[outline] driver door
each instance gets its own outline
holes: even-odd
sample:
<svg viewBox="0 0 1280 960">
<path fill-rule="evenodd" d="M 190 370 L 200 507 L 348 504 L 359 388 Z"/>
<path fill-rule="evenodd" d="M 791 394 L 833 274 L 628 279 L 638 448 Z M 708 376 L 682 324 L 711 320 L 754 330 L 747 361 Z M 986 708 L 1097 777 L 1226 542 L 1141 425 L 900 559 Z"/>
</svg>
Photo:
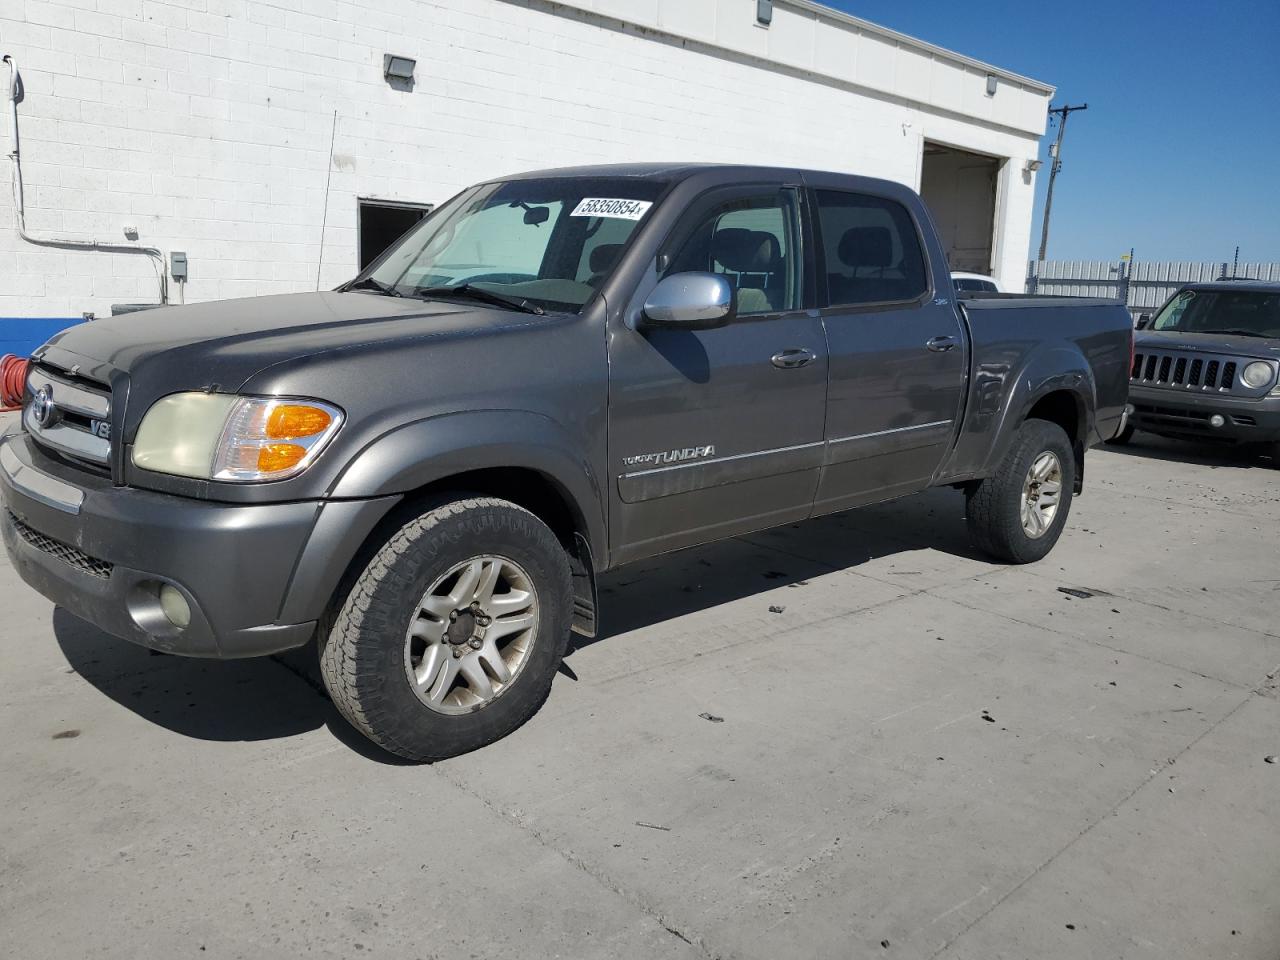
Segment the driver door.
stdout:
<svg viewBox="0 0 1280 960">
<path fill-rule="evenodd" d="M 809 306 L 800 190 L 790 186 L 760 183 L 710 191 L 694 201 L 662 247 L 648 287 L 665 275 L 702 270 L 724 275 L 736 289 L 737 316 L 726 326 L 704 330 L 644 327 L 618 329 L 609 339 L 609 466 L 611 551 L 619 563 L 808 516 L 823 461 L 823 427 L 827 374 L 827 351 L 821 319 Z"/>
</svg>

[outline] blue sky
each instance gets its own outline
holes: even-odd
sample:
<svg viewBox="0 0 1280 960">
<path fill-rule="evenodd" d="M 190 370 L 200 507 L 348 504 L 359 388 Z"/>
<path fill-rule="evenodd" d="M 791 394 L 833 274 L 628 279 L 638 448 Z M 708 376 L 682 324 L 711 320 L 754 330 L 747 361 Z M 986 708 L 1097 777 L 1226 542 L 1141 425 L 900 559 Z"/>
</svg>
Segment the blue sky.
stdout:
<svg viewBox="0 0 1280 960">
<path fill-rule="evenodd" d="M 1057 86 L 1054 105 L 1089 103 L 1089 111 L 1070 116 L 1055 194 L 1048 254 L 1050 259 L 1114 259 L 1134 246 L 1138 260 L 1230 260 L 1238 243 L 1242 261 L 1280 261 L 1280 1 L 1238 0 L 1103 3 L 1090 0 L 1053 4 L 1031 0 L 824 0 L 831 7 Z M 1048 163 L 1040 174 L 1032 250 L 1038 249 Z"/>
</svg>

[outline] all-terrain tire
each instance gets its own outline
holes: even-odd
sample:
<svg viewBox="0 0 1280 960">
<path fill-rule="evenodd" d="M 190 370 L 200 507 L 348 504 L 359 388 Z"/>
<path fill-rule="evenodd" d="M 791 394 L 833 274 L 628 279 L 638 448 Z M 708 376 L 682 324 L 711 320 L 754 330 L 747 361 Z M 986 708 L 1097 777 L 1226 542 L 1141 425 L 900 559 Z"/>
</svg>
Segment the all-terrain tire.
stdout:
<svg viewBox="0 0 1280 960">
<path fill-rule="evenodd" d="M 969 488 L 967 496 L 967 522 L 971 540 L 978 549 L 999 560 L 1020 564 L 1038 561 L 1048 554 L 1056 543 L 1065 525 L 1073 497 L 1076 465 L 1072 446 L 1064 430 L 1056 424 L 1038 419 L 1030 419 L 1024 422 L 1002 461 L 992 474 Z M 1061 467 L 1061 489 L 1058 507 L 1051 523 L 1043 533 L 1035 537 L 1029 535 L 1024 528 L 1021 513 L 1026 481 L 1031 467 L 1045 453 L 1054 453 Z"/>
<path fill-rule="evenodd" d="M 551 530 L 532 513 L 506 500 L 470 495 L 431 507 L 393 533 L 359 574 L 328 629 L 320 637 L 320 667 L 325 686 L 342 715 L 358 730 L 387 751 L 415 761 L 435 761 L 479 748 L 509 734 L 531 717 L 546 699 L 569 642 L 572 612 L 571 577 L 567 555 Z M 405 651 L 409 626 L 428 587 L 454 566 L 484 554 L 508 558 L 526 570 L 536 592 L 538 617 L 535 637 L 526 663 L 497 697 L 469 712 L 451 715 L 432 710 L 415 694 L 405 667 Z"/>
</svg>

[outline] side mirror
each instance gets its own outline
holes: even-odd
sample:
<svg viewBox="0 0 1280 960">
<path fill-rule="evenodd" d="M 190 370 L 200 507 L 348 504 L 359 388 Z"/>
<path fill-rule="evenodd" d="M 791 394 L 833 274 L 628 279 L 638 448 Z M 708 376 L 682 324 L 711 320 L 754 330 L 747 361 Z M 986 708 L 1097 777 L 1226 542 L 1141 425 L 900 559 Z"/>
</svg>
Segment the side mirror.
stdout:
<svg viewBox="0 0 1280 960">
<path fill-rule="evenodd" d="M 1136 329 L 1143 330 L 1147 328 L 1150 324 L 1152 319 L 1150 314 L 1144 314 L 1139 315 L 1136 325 Z"/>
<path fill-rule="evenodd" d="M 730 322 L 736 313 L 735 289 L 722 275 L 699 272 L 686 272 L 669 276 L 660 281 L 650 294 L 643 307 L 643 321 L 646 325 L 658 327 L 681 327 L 687 329 L 708 329 L 722 326 Z"/>
</svg>

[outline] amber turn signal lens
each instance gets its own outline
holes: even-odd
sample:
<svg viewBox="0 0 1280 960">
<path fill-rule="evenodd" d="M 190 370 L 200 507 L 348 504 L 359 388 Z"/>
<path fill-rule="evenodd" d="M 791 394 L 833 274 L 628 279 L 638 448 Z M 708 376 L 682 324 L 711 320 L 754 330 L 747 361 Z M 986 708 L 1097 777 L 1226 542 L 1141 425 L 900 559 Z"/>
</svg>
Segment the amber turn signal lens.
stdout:
<svg viewBox="0 0 1280 960">
<path fill-rule="evenodd" d="M 301 462 L 307 451 L 303 446 L 287 443 L 272 443 L 260 447 L 258 451 L 257 466 L 258 471 L 265 474 L 291 469 Z"/>
<path fill-rule="evenodd" d="M 297 404 L 282 404 L 272 409 L 267 422 L 265 434 L 270 439 L 291 439 L 312 436 L 325 430 L 332 421 L 332 416 L 324 410 L 313 406 Z"/>
</svg>

